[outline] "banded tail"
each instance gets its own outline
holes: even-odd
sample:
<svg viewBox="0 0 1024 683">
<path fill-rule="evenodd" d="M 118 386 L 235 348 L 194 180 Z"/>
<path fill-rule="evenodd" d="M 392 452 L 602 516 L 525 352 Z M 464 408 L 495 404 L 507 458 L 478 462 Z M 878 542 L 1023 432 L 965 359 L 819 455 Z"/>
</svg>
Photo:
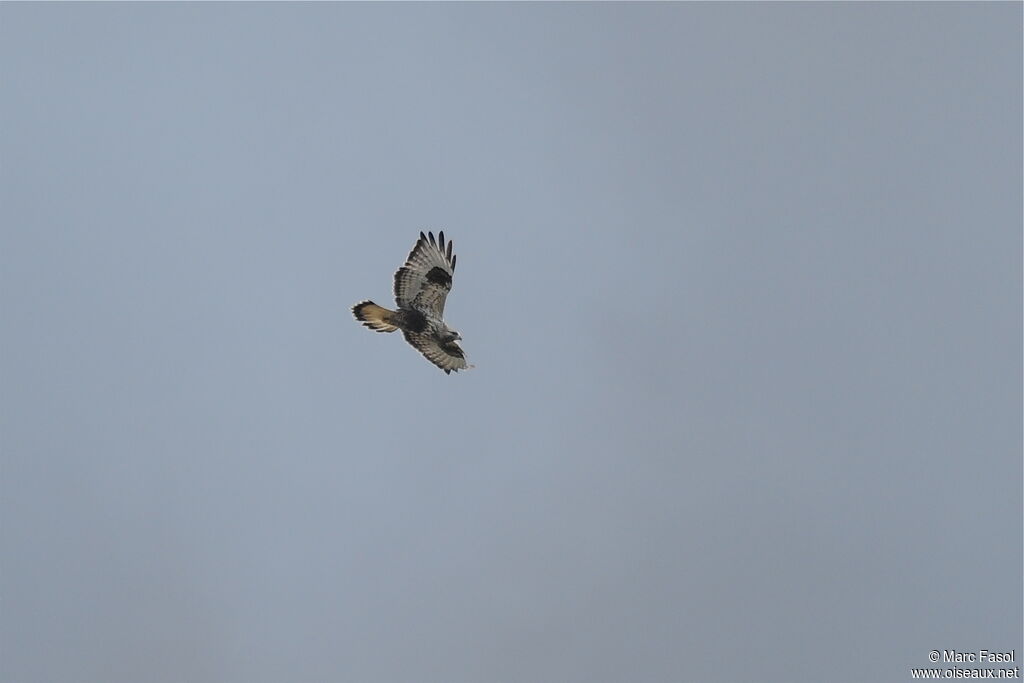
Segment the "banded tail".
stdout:
<svg viewBox="0 0 1024 683">
<path fill-rule="evenodd" d="M 363 301 L 352 307 L 352 312 L 355 318 L 365 326 L 377 332 L 393 332 L 399 328 L 392 323 L 392 316 L 394 316 L 395 312 L 377 305 L 371 301 Z"/>
</svg>

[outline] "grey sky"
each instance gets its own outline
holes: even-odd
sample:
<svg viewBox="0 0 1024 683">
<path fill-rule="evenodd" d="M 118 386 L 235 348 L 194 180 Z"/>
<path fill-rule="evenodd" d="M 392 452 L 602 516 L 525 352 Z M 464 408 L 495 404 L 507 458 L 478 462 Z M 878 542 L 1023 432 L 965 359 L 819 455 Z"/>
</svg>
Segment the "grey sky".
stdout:
<svg viewBox="0 0 1024 683">
<path fill-rule="evenodd" d="M 0 296 L 1 308 L 0 680 L 6 683 L 287 682 L 905 681 L 932 649 L 1016 649 L 1021 665 L 1021 4 L 5 4 L 0 5 Z M 447 377 L 394 335 L 374 335 L 353 322 L 347 308 L 363 297 L 390 303 L 391 276 L 422 230 L 442 228 L 454 241 L 460 264 L 446 313 L 477 369 Z"/>
</svg>

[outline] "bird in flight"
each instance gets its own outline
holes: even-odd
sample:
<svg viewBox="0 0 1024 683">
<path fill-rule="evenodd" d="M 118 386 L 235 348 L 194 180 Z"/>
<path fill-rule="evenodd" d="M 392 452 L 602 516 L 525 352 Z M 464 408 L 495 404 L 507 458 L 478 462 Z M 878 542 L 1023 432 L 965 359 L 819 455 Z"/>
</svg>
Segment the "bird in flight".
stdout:
<svg viewBox="0 0 1024 683">
<path fill-rule="evenodd" d="M 457 342 L 463 337 L 443 321 L 443 311 L 447 295 L 451 289 L 456 257 L 452 252 L 452 241 L 445 242 L 444 231 L 440 231 L 436 242 L 432 232 L 421 233 L 404 265 L 394 274 L 394 294 L 398 310 L 389 310 L 366 299 L 352 307 L 353 316 L 365 326 L 378 332 L 391 332 L 402 330 L 405 340 L 420 352 L 425 358 L 448 374 L 473 367 L 467 363 L 464 352 Z"/>
</svg>

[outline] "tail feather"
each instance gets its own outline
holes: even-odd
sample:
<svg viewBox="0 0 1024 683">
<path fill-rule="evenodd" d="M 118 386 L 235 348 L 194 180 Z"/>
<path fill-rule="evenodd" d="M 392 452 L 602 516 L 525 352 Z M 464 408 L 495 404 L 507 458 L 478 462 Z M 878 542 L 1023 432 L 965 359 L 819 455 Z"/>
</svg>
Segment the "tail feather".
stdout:
<svg viewBox="0 0 1024 683">
<path fill-rule="evenodd" d="M 393 332 L 399 328 L 392 323 L 392 317 L 395 312 L 377 305 L 371 301 L 363 301 L 352 307 L 352 312 L 355 318 L 365 326 L 378 332 Z"/>
</svg>

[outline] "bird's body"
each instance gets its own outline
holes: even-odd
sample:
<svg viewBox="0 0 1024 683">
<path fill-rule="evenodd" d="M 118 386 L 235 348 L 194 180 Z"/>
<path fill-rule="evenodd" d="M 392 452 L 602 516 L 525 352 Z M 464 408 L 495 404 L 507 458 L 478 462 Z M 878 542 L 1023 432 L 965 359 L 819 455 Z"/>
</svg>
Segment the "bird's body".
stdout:
<svg viewBox="0 0 1024 683">
<path fill-rule="evenodd" d="M 352 308 L 353 315 L 365 326 L 379 332 L 392 332 L 402 329 L 404 338 L 430 361 L 447 373 L 472 367 L 466 361 L 464 352 L 457 343 L 462 337 L 443 320 L 443 312 L 447 294 L 451 290 L 456 258 L 452 251 L 452 242 L 445 242 L 443 230 L 435 241 L 432 232 L 425 235 L 421 232 L 420 237 L 404 264 L 394 275 L 394 291 L 397 309 L 393 311 L 369 301 L 360 302 Z"/>
</svg>

